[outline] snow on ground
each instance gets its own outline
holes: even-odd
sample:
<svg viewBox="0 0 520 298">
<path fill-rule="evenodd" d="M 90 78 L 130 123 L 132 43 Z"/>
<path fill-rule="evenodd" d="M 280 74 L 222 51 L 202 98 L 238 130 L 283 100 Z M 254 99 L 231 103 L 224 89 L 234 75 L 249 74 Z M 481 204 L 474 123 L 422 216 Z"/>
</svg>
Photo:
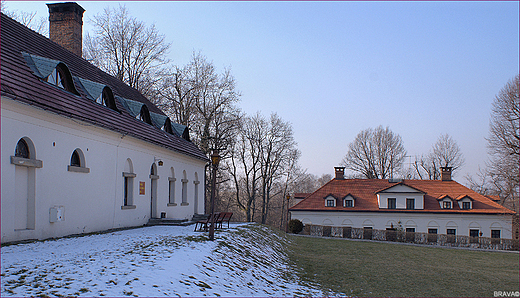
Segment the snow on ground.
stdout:
<svg viewBox="0 0 520 298">
<path fill-rule="evenodd" d="M 264 226 L 232 224 L 231 228 L 216 232 L 216 241 L 207 241 L 207 233 L 193 232 L 193 226 L 184 227 L 172 226 L 156 226 L 78 237 L 6 246 L 1 248 L 1 296 L 82 296 L 86 297 L 99 296 L 119 297 L 124 296 L 154 297 L 165 296 L 323 296 L 315 285 L 304 284 L 298 280 L 295 267 L 291 265 L 283 249 L 288 240 Z"/>
</svg>

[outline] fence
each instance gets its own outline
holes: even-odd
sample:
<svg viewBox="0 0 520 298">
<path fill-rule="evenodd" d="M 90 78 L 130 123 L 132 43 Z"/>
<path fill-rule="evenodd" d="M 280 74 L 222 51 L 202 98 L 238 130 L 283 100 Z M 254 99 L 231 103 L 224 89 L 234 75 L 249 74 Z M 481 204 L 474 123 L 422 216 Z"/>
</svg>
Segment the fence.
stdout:
<svg viewBox="0 0 520 298">
<path fill-rule="evenodd" d="M 478 237 L 474 237 L 455 235 L 433 234 L 414 232 L 409 232 L 393 230 L 382 230 L 358 228 L 311 225 L 305 225 L 302 234 L 315 236 L 330 237 L 373 240 L 411 243 L 444 246 L 474 248 L 494 250 L 519 250 L 519 241 L 512 239 Z"/>
</svg>

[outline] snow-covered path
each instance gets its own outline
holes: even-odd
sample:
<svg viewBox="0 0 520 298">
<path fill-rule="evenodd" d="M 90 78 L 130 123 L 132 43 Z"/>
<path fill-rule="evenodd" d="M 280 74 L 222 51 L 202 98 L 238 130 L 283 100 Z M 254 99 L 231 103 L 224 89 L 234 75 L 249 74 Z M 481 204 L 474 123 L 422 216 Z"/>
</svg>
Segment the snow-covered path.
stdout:
<svg viewBox="0 0 520 298">
<path fill-rule="evenodd" d="M 173 296 L 321 296 L 321 292 L 311 285 L 300 285 L 284 251 L 285 238 L 260 225 L 234 225 L 229 229 L 217 232 L 215 242 L 206 241 L 206 233 L 193 232 L 193 227 L 157 226 L 80 237 L 6 246 L 1 249 L 1 296 L 107 296 L 111 297 L 132 296 L 146 297 Z"/>
</svg>

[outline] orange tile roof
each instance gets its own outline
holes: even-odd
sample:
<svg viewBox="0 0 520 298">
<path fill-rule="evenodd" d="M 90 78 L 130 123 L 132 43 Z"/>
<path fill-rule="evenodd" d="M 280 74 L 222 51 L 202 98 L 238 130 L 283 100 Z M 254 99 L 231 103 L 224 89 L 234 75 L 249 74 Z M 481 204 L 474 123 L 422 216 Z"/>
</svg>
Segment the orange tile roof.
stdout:
<svg viewBox="0 0 520 298">
<path fill-rule="evenodd" d="M 361 211 L 394 212 L 416 212 L 457 213 L 514 214 L 514 212 L 500 205 L 486 197 L 454 181 L 428 180 L 404 180 L 401 182 L 389 182 L 388 180 L 374 179 L 344 179 L 346 180 L 333 179 L 300 202 L 291 208 L 290 211 L 337 211 L 352 212 Z M 424 209 L 416 209 L 412 210 L 400 209 L 379 209 L 377 198 L 377 193 L 399 184 L 408 186 L 424 193 Z M 457 204 L 453 204 L 453 209 L 441 209 L 438 199 L 446 196 L 459 199 L 467 196 L 473 200 L 473 208 L 469 210 L 461 210 Z M 341 200 L 348 195 L 349 194 L 356 198 L 355 207 L 343 207 Z M 324 199 L 330 194 L 339 199 L 335 207 L 325 207 Z"/>
</svg>

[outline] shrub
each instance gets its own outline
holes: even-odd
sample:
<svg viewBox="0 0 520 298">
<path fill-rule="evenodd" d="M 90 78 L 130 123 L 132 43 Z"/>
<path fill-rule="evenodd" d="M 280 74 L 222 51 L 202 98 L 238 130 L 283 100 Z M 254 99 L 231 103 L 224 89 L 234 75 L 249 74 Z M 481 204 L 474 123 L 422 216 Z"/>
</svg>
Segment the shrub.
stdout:
<svg viewBox="0 0 520 298">
<path fill-rule="evenodd" d="M 289 232 L 296 234 L 300 233 L 303 229 L 303 224 L 300 220 L 296 219 L 291 219 L 289 222 L 288 229 L 289 227 Z"/>
</svg>

